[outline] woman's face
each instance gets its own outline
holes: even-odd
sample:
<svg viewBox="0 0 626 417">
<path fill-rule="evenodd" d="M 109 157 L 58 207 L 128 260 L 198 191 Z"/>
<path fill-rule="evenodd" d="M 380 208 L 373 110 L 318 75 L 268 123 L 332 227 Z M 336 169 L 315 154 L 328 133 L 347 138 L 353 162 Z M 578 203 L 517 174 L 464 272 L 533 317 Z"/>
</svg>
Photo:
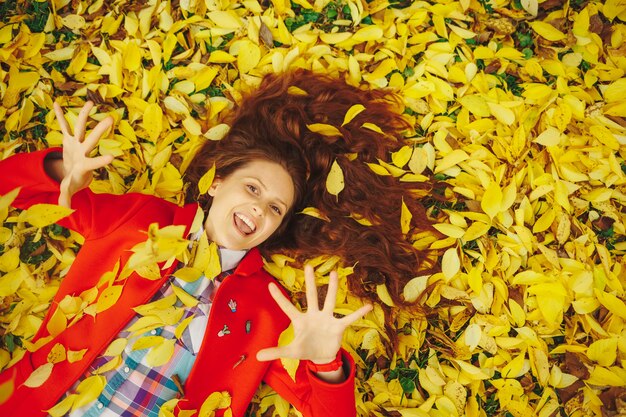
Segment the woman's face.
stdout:
<svg viewBox="0 0 626 417">
<path fill-rule="evenodd" d="M 213 198 L 205 224 L 205 229 L 208 237 L 222 247 L 234 250 L 250 249 L 257 246 L 269 238 L 277 229 L 293 204 L 294 198 L 294 184 L 288 172 L 279 164 L 265 160 L 255 160 L 236 170 L 225 178 L 216 178 L 208 192 Z"/>
</svg>

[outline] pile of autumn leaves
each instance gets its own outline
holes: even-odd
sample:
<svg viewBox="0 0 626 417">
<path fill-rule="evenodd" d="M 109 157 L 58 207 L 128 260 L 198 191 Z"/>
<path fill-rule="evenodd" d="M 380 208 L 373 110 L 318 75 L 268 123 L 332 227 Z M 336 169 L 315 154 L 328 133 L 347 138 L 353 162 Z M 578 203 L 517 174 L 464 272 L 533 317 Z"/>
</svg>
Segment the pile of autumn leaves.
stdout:
<svg viewBox="0 0 626 417">
<path fill-rule="evenodd" d="M 89 98 L 99 105 L 92 119 L 116 118 L 115 131 L 101 141 L 98 152 L 117 156 L 111 170 L 91 185 L 97 192 L 148 192 L 180 203 L 183 199 L 182 173 L 203 140 L 220 140 L 229 128 L 221 121 L 246 91 L 255 87 L 263 74 L 305 66 L 369 88 L 389 88 L 401 97 L 415 130 L 407 133 L 407 146 L 370 168 L 380 175 L 392 175 L 400 181 L 424 181 L 434 177 L 447 184 L 444 200 L 428 208 L 436 228 L 443 236 L 407 235 L 415 247 L 440 251 L 441 273 L 413 278 L 403 291 L 407 301 L 422 300 L 430 312 L 427 319 L 396 310 L 397 350 L 391 351 L 381 306 L 347 331 L 344 345 L 357 360 L 357 406 L 361 415 L 444 416 L 592 414 L 613 414 L 624 408 L 626 343 L 624 289 L 626 281 L 624 209 L 625 201 L 626 89 L 626 5 L 618 1 L 461 0 L 456 2 L 342 1 L 273 1 L 89 2 L 58 0 L 47 3 L 19 0 L 0 23 L 0 152 L 3 156 L 60 144 L 61 133 L 50 111 L 55 99 L 74 113 Z M 8 207 L 13 195 L 0 196 L 0 322 L 3 334 L 0 367 L 9 365 L 29 343 L 79 245 L 80 237 L 48 226 L 56 214 L 36 207 L 20 213 Z M 257 393 L 250 415 L 288 415 L 290 406 L 264 386 Z M 303 274 L 278 255 L 267 266 L 296 296 L 303 288 Z M 346 314 L 360 305 L 344 288 L 351 269 L 339 268 L 343 283 L 339 291 L 337 313 Z M 335 256 L 312 260 L 320 277 L 339 264 Z M 330 173 L 329 192 L 341 195 L 339 166 Z M 394 306 L 383 284 L 378 289 L 382 305 Z M 316 126 L 321 134 L 334 134 L 331 126 Z M 311 206 L 302 215 L 321 215 Z M 10 389 L 0 386 L 0 402 Z M 406 225 L 411 213 L 404 212 L 401 224 Z"/>
</svg>

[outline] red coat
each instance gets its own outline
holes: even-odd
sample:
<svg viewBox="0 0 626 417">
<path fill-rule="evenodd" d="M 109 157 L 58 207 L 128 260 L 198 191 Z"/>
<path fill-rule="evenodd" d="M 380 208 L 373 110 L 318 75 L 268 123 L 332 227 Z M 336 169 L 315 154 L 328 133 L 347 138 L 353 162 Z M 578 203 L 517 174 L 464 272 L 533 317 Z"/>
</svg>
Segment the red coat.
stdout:
<svg viewBox="0 0 626 417">
<path fill-rule="evenodd" d="M 348 379 L 340 384 L 330 384 L 320 380 L 301 362 L 294 383 L 278 361 L 258 362 L 255 357 L 258 350 L 276 345 L 279 335 L 290 322 L 270 296 L 267 286 L 273 279 L 263 268 L 263 261 L 258 251 L 254 248 L 245 257 L 233 273 L 223 281 L 214 299 L 207 328 L 201 349 L 185 386 L 185 396 L 179 404 L 182 409 L 199 409 L 208 395 L 216 391 L 228 391 L 232 397 L 231 407 L 234 416 L 242 416 L 261 381 L 265 381 L 307 417 L 355 416 L 354 363 L 350 355 L 343 351 L 344 360 L 350 367 Z M 132 308 L 149 302 L 157 290 L 164 284 L 176 265 L 164 271 L 160 280 L 147 280 L 135 274 L 129 277 L 119 299 L 113 307 L 96 315 L 95 319 L 85 316 L 34 353 L 27 352 L 20 361 L 0 374 L 0 384 L 15 375 L 15 392 L 8 401 L 0 406 L 0 417 L 18 416 L 31 417 L 48 415 L 43 410 L 50 409 L 87 369 L 93 361 L 125 327 L 135 315 Z M 75 231 L 85 237 L 84 244 L 59 289 L 44 321 L 32 342 L 47 335 L 46 324 L 64 295 L 76 295 L 95 286 L 102 274 L 113 269 L 119 257 L 124 263 L 129 257 L 128 249 L 146 240 L 145 232 L 151 223 L 158 223 L 160 227 L 173 224 L 186 226 L 188 232 L 197 209 L 195 203 L 181 207 L 153 196 L 138 194 L 120 195 L 96 194 L 84 189 L 72 198 L 73 214 L 58 223 Z M 43 171 L 43 159 L 51 150 L 16 155 L 0 162 L 0 196 L 18 187 L 22 187 L 14 206 L 22 209 L 38 203 L 56 204 L 60 186 Z M 21 385 L 35 369 L 46 362 L 49 351 L 57 342 L 72 350 L 88 349 L 83 359 L 72 364 L 66 361 L 55 364 L 52 375 L 40 388 L 29 388 Z M 237 312 L 233 315 L 227 304 L 232 297 L 237 303 Z M 218 333 L 226 323 L 231 331 L 229 335 L 218 337 Z M 248 319 L 252 324 L 250 333 L 246 333 L 245 328 Z M 236 366 L 244 354 L 247 358 Z"/>
</svg>

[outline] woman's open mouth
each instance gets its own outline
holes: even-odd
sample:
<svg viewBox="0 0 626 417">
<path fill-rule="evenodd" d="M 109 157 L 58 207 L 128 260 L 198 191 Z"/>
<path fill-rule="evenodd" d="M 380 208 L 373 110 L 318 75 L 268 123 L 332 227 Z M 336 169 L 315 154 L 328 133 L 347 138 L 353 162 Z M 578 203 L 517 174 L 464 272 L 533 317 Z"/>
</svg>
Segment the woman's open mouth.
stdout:
<svg viewBox="0 0 626 417">
<path fill-rule="evenodd" d="M 256 225 L 252 219 L 245 215 L 237 212 L 233 217 L 235 226 L 242 234 L 246 236 L 254 233 L 256 229 Z"/>
</svg>

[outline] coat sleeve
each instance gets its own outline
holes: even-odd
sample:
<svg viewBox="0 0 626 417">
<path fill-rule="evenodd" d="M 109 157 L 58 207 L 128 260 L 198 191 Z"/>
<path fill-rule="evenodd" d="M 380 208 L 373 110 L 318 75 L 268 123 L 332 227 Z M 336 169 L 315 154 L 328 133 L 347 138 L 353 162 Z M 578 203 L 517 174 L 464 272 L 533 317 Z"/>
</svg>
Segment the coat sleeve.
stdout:
<svg viewBox="0 0 626 417">
<path fill-rule="evenodd" d="M 96 238 L 109 234 L 122 224 L 128 221 L 138 208 L 148 204 L 155 197 L 135 194 L 131 196 L 127 195 L 97 194 L 88 189 L 84 189 L 72 196 L 72 208 L 74 212 L 69 216 L 60 220 L 58 224 L 75 231 L 87 238 Z M 0 161 L 0 196 L 20 187 L 20 191 L 12 206 L 22 209 L 27 209 L 36 204 L 57 204 L 60 190 L 59 183 L 47 175 L 44 169 L 44 160 L 50 153 L 62 151 L 59 147 L 28 153 L 20 153 Z"/>
<path fill-rule="evenodd" d="M 341 417 L 356 417 L 355 392 L 355 364 L 353 359 L 346 351 L 341 349 L 344 371 L 348 378 L 344 382 L 337 384 L 332 384 L 319 379 L 307 366 L 307 361 L 301 361 L 296 373 L 295 383 L 284 368 L 279 360 L 273 361 L 264 377 L 264 381 L 270 385 L 278 394 L 293 405 L 306 417 L 324 417 L 328 416 Z"/>
</svg>

